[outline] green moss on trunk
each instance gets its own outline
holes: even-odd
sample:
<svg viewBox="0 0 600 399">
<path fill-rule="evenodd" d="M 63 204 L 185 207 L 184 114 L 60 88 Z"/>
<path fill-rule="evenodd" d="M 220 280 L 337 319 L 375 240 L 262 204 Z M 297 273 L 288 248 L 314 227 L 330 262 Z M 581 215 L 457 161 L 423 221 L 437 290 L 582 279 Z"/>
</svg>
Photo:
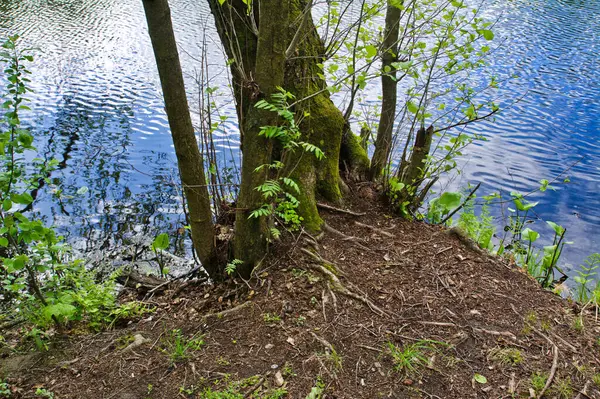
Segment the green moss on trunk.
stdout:
<svg viewBox="0 0 600 399">
<path fill-rule="evenodd" d="M 246 278 L 250 277 L 251 272 L 266 252 L 268 228 L 265 217 L 256 218 L 250 217 L 250 212 L 261 207 L 265 201 L 255 188 L 263 184 L 267 176 L 267 168 L 257 172 L 256 168 L 262 165 L 271 163 L 272 142 L 258 135 L 262 126 L 277 124 L 277 117 L 275 113 L 258 109 L 253 106 L 258 98 L 269 98 L 284 81 L 285 52 L 287 43 L 288 0 L 261 0 L 259 4 L 260 10 L 260 22 L 255 70 L 255 82 L 260 94 L 247 99 L 251 104 L 242 120 L 244 128 L 242 143 L 244 151 L 242 163 L 242 183 L 238 200 L 238 209 L 236 216 L 234 247 L 235 258 L 243 262 L 237 269 L 239 274 Z"/>
<path fill-rule="evenodd" d="M 299 213 L 304 219 L 305 227 L 312 231 L 318 231 L 322 223 L 317 211 L 316 202 L 317 195 L 331 202 L 341 202 L 342 196 L 338 183 L 340 179 L 339 170 L 339 159 L 344 121 L 342 113 L 332 102 L 323 79 L 319 77 L 322 73 L 318 64 L 324 62 L 324 47 L 311 18 L 302 27 L 301 39 L 298 43 L 295 53 L 286 63 L 285 88 L 301 99 L 295 109 L 296 113 L 302 120 L 299 126 L 302 133 L 302 140 L 318 146 L 325 153 L 325 159 L 317 160 L 313 155 L 297 151 L 291 158 L 289 165 L 293 177 L 301 183 L 302 191 Z M 306 0 L 293 0 L 290 20 L 300 23 L 302 13 L 306 6 Z M 291 36 L 298 29 L 298 25 L 290 26 Z"/>
<path fill-rule="evenodd" d="M 143 4 L 146 16 L 150 36 L 162 87 L 166 111 L 173 141 L 181 179 L 188 207 L 191 232 L 194 248 L 204 268 L 212 278 L 219 278 L 220 269 L 215 256 L 214 231 L 210 200 L 206 183 L 203 158 L 198 146 L 191 119 L 185 90 L 184 81 L 171 20 L 170 10 L 167 0 L 143 0 Z"/>
</svg>

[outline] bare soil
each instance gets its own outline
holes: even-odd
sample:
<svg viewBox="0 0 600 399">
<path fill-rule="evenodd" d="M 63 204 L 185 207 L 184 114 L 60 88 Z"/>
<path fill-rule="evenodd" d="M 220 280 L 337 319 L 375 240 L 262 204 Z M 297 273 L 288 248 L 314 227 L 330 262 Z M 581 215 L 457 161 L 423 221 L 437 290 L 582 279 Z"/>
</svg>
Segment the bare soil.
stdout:
<svg viewBox="0 0 600 399">
<path fill-rule="evenodd" d="M 403 220 L 389 215 L 384 207 L 356 197 L 346 206 L 360 216 L 322 209 L 328 228 L 321 238 L 298 233 L 277 246 L 251 282 L 234 281 L 226 285 L 173 285 L 163 294 L 147 300 L 155 312 L 125 325 L 103 333 L 55 336 L 48 352 L 13 353 L 0 361 L 14 398 L 33 398 L 38 387 L 53 392 L 55 398 L 277 398 L 277 388 L 289 398 L 304 399 L 319 382 L 324 386 L 323 398 L 485 398 L 538 397 L 545 384 L 544 398 L 600 398 L 600 345 L 600 326 L 592 312 L 540 288 L 536 282 L 507 260 L 490 256 L 440 227 Z M 168 342 L 173 329 L 180 329 L 182 337 L 201 339 L 205 344 L 188 350 L 184 359 L 172 360 Z M 129 347 L 137 334 L 144 338 L 139 346 Z M 541 384 L 533 382 L 535 374 L 541 375 Z M 20 337 L 7 333 L 8 340 Z"/>
</svg>

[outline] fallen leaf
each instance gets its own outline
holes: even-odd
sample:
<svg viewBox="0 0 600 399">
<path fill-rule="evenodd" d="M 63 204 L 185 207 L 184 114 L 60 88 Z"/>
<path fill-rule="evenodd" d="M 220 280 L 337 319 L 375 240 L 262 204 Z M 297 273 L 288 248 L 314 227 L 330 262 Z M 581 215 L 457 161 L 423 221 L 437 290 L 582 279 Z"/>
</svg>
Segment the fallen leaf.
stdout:
<svg viewBox="0 0 600 399">
<path fill-rule="evenodd" d="M 481 374 L 475 373 L 473 379 L 477 382 L 481 384 L 483 384 L 487 383 L 487 378 Z"/>
</svg>

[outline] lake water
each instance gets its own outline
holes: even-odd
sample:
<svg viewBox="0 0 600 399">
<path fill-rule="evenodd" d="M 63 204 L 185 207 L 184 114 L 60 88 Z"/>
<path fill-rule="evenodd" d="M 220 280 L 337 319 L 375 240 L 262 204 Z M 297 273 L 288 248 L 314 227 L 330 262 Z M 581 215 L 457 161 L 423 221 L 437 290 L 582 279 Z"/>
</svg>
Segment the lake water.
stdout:
<svg viewBox="0 0 600 399">
<path fill-rule="evenodd" d="M 83 250 L 106 248 L 140 235 L 154 235 L 157 231 L 175 233 L 183 224 L 174 155 L 153 58 L 140 0 L 0 0 L 0 38 L 10 34 L 20 34 L 25 44 L 39 48 L 32 68 L 35 93 L 32 98 L 33 112 L 25 118 L 36 134 L 40 155 L 61 160 L 61 168 L 52 174 L 54 184 L 41 190 L 35 202 L 35 210 L 59 227 L 76 247 Z M 549 238 L 550 231 L 541 220 L 552 220 L 566 227 L 572 244 L 566 249 L 564 261 L 576 266 L 589 254 L 600 251 L 600 15 L 600 3 L 595 0 L 515 0 L 506 2 L 483 2 L 489 16 L 500 18 L 494 29 L 497 43 L 505 43 L 491 58 L 493 70 L 501 77 L 517 75 L 503 90 L 503 95 L 522 99 L 492 121 L 473 127 L 489 139 L 469 148 L 463 160 L 465 173 L 453 185 L 482 182 L 481 194 L 501 190 L 526 192 L 538 186 L 541 179 L 551 179 L 576 162 L 567 174 L 572 183 L 530 198 L 538 202 L 536 228 Z M 216 84 L 226 82 L 226 73 L 211 16 L 204 1 L 171 0 L 171 7 L 192 106 L 198 101 L 192 80 L 199 68 L 197 61 L 204 39 Z M 232 165 L 239 161 L 238 140 L 232 104 L 228 103 L 227 88 L 223 86 L 220 104 L 222 113 L 232 117 L 217 134 L 216 143 L 223 164 Z M 186 244 L 181 238 L 174 246 L 183 253 Z"/>
</svg>

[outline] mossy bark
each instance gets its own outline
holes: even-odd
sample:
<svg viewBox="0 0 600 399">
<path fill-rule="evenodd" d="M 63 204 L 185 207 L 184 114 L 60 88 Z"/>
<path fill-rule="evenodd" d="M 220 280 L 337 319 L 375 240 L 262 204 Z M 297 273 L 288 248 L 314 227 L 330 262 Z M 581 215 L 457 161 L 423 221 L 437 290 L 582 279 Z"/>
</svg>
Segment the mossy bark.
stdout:
<svg viewBox="0 0 600 399">
<path fill-rule="evenodd" d="M 359 139 L 352 133 L 341 112 L 332 102 L 319 66 L 325 61 L 324 55 L 325 49 L 311 18 L 301 25 L 301 15 L 307 4 L 307 0 L 292 0 L 291 21 L 297 21 L 297 25 L 290 26 L 290 31 L 295 33 L 298 28 L 302 28 L 301 39 L 286 65 L 285 88 L 295 94 L 299 100 L 295 110 L 303 119 L 301 125 L 302 139 L 319 147 L 325 154 L 326 159 L 318 160 L 310 154 L 297 154 L 296 158 L 299 163 L 291 175 L 301 182 L 303 191 L 299 213 L 304 219 L 305 227 L 312 231 L 318 231 L 322 223 L 316 207 L 316 198 L 320 197 L 331 202 L 340 202 L 342 198 L 340 187 L 340 167 L 346 167 L 363 175 L 368 169 L 369 161 L 365 151 L 359 144 Z"/>
<path fill-rule="evenodd" d="M 144 0 L 143 2 L 149 31 L 162 87 L 166 111 L 172 136 L 180 174 L 188 207 L 191 231 L 194 248 L 204 268 L 212 278 L 219 278 L 220 269 L 215 256 L 214 229 L 209 195 L 206 183 L 203 159 L 195 136 L 186 95 L 183 76 L 172 26 L 171 15 L 167 0 Z"/>
<path fill-rule="evenodd" d="M 406 201 L 410 201 L 409 207 L 413 209 L 418 207 L 429 189 L 436 179 L 431 180 L 424 190 L 419 193 L 417 191 L 424 179 L 425 170 L 427 165 L 427 158 L 429 155 L 433 138 L 434 129 L 432 124 L 426 129 L 422 127 L 417 131 L 414 144 L 410 158 L 407 160 L 402 160 L 397 176 L 400 182 L 405 185 L 402 191 L 399 195 L 398 203 L 402 204 Z"/>
<path fill-rule="evenodd" d="M 319 147 L 325 153 L 325 159 L 319 160 L 312 154 L 297 150 L 286 163 L 292 178 L 299 182 L 302 190 L 298 212 L 303 217 L 305 227 L 311 231 L 318 231 L 322 223 L 316 207 L 316 196 L 319 195 L 332 202 L 339 202 L 342 197 L 338 184 L 339 176 L 339 160 L 342 130 L 344 121 L 341 113 L 329 98 L 325 83 L 318 75 L 323 73 L 317 64 L 323 61 L 324 47 L 311 18 L 302 25 L 301 39 L 292 55 L 286 64 L 285 88 L 301 100 L 295 107 L 296 115 L 302 118 L 299 126 L 302 133 L 301 140 Z M 292 0 L 291 20 L 300 22 L 302 13 L 306 5 L 304 1 Z M 291 25 L 289 31 L 295 33 L 299 26 Z"/>
<path fill-rule="evenodd" d="M 370 161 L 365 148 L 361 143 L 361 138 L 355 135 L 351 130 L 350 126 L 348 124 L 342 136 L 342 140 L 340 156 L 340 166 L 347 171 L 348 174 L 358 180 L 363 180 L 368 174 L 370 167 Z"/>
<path fill-rule="evenodd" d="M 242 144 L 244 163 L 258 166 L 260 162 L 267 163 L 280 154 L 276 151 L 272 154 L 271 147 L 264 141 L 249 142 L 247 136 L 253 135 L 258 127 L 271 124 L 273 116 L 252 109 L 257 97 L 264 98 L 272 91 L 266 89 L 258 73 L 264 58 L 273 56 L 260 54 L 265 24 L 278 23 L 279 31 L 268 38 L 271 46 L 277 46 L 277 54 L 291 42 L 297 31 L 301 30 L 300 39 L 279 72 L 284 73 L 284 78 L 280 85 L 295 95 L 298 100 L 294 108 L 302 135 L 301 140 L 318 146 L 325 154 L 325 158 L 319 161 L 314 155 L 300 150 L 285 157 L 286 172 L 301 186 L 299 214 L 303 219 L 305 228 L 317 232 L 323 223 L 317 210 L 317 197 L 339 203 L 343 197 L 340 188 L 340 164 L 368 170 L 369 161 L 357 138 L 347 128 L 342 113 L 331 101 L 325 82 L 320 76 L 322 72 L 318 64 L 324 62 L 324 47 L 311 18 L 305 19 L 301 17 L 307 6 L 307 0 L 254 0 L 254 5 L 259 4 L 260 13 L 253 18 L 245 13 L 245 6 L 241 0 L 228 0 L 221 6 L 217 0 L 209 0 L 221 39 L 229 57 L 235 59 L 238 54 L 243 54 L 244 60 L 238 60 L 231 66 L 238 114 L 243 132 Z M 244 165 L 242 172 L 242 187 L 238 207 L 244 209 L 236 217 L 236 242 L 235 256 L 244 261 L 257 261 L 261 246 L 259 242 L 265 242 L 265 226 L 255 221 L 241 220 L 258 203 L 250 192 L 267 177 L 252 172 Z M 253 247 L 251 254 L 242 247 Z M 258 25 L 258 34 L 250 27 Z M 273 7 L 272 13 L 264 10 Z"/>
<path fill-rule="evenodd" d="M 257 94 L 248 98 L 249 104 L 245 117 L 241 121 L 245 132 L 242 139 L 244 153 L 242 163 L 242 177 L 235 226 L 234 251 L 235 257 L 244 263 L 237 270 L 244 277 L 249 277 L 252 270 L 262 258 L 266 252 L 268 229 L 266 217 L 250 217 L 250 212 L 261 207 L 265 200 L 256 188 L 264 183 L 267 177 L 268 167 L 256 172 L 257 167 L 271 163 L 272 142 L 259 135 L 262 126 L 277 124 L 277 114 L 256 108 L 252 105 L 260 98 L 269 98 L 275 92 L 277 87 L 283 85 L 288 18 L 289 0 L 260 0 L 259 7 L 260 22 L 256 54 L 254 81 L 258 90 Z"/>
</svg>

